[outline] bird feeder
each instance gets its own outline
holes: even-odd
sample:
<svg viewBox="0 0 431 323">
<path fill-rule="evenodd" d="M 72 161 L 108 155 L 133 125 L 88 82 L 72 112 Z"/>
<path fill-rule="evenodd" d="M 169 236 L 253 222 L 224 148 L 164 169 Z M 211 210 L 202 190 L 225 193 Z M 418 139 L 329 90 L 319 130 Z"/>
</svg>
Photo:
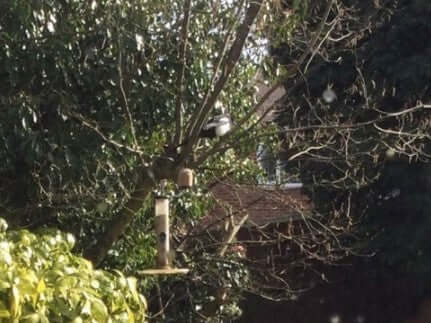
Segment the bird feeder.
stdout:
<svg viewBox="0 0 431 323">
<path fill-rule="evenodd" d="M 156 234 L 157 244 L 157 268 L 144 270 L 138 273 L 146 275 L 169 274 L 184 274 L 188 273 L 189 269 L 181 268 L 172 268 L 169 260 L 170 250 L 169 209 L 169 200 L 165 195 L 155 197 L 155 217 L 154 222 Z M 163 192 L 163 185 L 162 190 Z"/>
<path fill-rule="evenodd" d="M 193 185 L 193 170 L 188 168 L 181 168 L 178 174 L 177 183 L 180 189 L 187 189 L 192 187 Z"/>
<path fill-rule="evenodd" d="M 168 198 L 164 197 L 156 197 L 155 202 L 155 228 L 157 239 L 157 249 L 158 253 L 157 258 L 157 265 L 161 268 L 165 268 L 169 267 L 169 254 L 170 250 L 169 239 L 169 202 Z"/>
</svg>

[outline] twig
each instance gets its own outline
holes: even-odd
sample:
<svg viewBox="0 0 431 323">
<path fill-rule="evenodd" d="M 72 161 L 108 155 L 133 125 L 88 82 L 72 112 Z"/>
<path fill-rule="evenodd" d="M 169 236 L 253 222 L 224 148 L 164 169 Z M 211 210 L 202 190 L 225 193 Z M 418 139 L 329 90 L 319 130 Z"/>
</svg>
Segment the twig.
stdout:
<svg viewBox="0 0 431 323">
<path fill-rule="evenodd" d="M 157 296 L 160 310 L 156 313 L 155 314 L 150 316 L 149 318 L 152 319 L 156 318 L 160 315 L 163 320 L 165 319 L 165 313 L 164 315 L 165 310 L 173 299 L 175 295 L 171 295 L 171 296 L 166 303 L 164 305 L 161 297 L 161 292 L 159 282 L 157 282 L 156 285 Z"/>
<path fill-rule="evenodd" d="M 315 46 L 318 40 L 318 39 L 322 33 L 325 25 L 328 19 L 330 12 L 330 11 L 335 0 L 330 0 L 325 10 L 325 12 L 323 17 L 319 25 L 318 30 L 313 40 L 312 41 L 311 46 L 309 46 L 308 51 L 303 54 L 303 59 L 305 59 L 305 56 L 309 53 L 311 53 L 311 56 L 306 65 L 304 69 L 304 74 L 307 72 L 308 68 L 317 52 L 329 36 L 333 29 L 335 28 L 336 22 L 333 22 L 329 30 L 317 46 Z"/>
<path fill-rule="evenodd" d="M 145 158 L 144 152 L 141 150 L 137 148 L 133 148 L 127 145 L 125 145 L 119 142 L 112 139 L 109 139 L 99 128 L 97 124 L 96 125 L 87 120 L 81 115 L 68 110 L 69 111 L 65 111 L 65 114 L 71 117 L 80 121 L 83 126 L 90 129 L 100 136 L 104 141 L 118 148 L 126 150 L 130 152 L 138 154 L 140 156 Z"/>
<path fill-rule="evenodd" d="M 132 136 L 134 146 L 136 148 L 139 146 L 137 141 L 136 134 L 132 117 L 128 103 L 127 97 L 124 88 L 124 80 L 122 70 L 122 59 L 121 42 L 119 37 L 118 40 L 118 55 L 117 68 L 119 80 L 119 86 L 124 109 L 125 109 L 129 124 Z"/>
</svg>

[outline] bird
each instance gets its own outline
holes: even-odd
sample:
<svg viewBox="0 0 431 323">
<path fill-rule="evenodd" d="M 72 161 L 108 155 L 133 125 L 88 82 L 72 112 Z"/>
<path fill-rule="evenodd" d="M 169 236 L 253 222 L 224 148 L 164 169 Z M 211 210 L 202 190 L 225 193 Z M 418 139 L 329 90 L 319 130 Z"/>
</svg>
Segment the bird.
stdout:
<svg viewBox="0 0 431 323">
<path fill-rule="evenodd" d="M 232 122 L 231 118 L 229 114 L 225 113 L 223 107 L 221 113 L 221 114 L 215 116 L 209 119 L 207 123 L 203 127 L 200 134 L 200 138 L 210 138 L 221 137 L 227 134 L 232 128 Z"/>
</svg>

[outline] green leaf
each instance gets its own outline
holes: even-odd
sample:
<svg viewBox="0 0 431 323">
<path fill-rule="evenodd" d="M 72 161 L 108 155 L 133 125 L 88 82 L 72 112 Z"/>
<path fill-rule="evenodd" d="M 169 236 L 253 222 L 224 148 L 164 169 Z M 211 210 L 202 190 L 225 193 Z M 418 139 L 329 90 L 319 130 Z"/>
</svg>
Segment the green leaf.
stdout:
<svg viewBox="0 0 431 323">
<path fill-rule="evenodd" d="M 109 317 L 108 310 L 104 303 L 99 299 L 95 298 L 94 298 L 91 300 L 92 304 L 92 309 L 93 317 L 99 322 L 105 322 L 108 318 Z"/>
<path fill-rule="evenodd" d="M 20 319 L 21 322 L 21 320 L 26 323 L 36 323 L 40 322 L 40 315 L 36 313 L 31 313 L 33 314 L 29 314 L 24 316 Z"/>
<path fill-rule="evenodd" d="M 10 312 L 12 317 L 14 318 L 18 318 L 20 314 L 21 305 L 20 302 L 20 293 L 18 288 L 16 287 L 18 286 L 13 285 L 11 289 L 10 296 Z"/>
</svg>

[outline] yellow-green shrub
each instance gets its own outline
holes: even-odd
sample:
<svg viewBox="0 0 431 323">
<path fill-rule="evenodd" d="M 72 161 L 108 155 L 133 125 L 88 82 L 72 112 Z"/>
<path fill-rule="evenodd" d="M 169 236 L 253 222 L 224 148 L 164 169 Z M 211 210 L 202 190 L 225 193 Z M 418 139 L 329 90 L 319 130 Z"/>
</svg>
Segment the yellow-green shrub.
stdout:
<svg viewBox="0 0 431 323">
<path fill-rule="evenodd" d="M 119 272 L 111 273 L 100 270 L 94 270 L 90 262 L 80 257 L 74 256 L 71 252 L 74 242 L 74 236 L 57 231 L 52 231 L 37 235 L 26 230 L 12 231 L 7 231 L 7 223 L 0 218 L 0 322 L 98 322 L 145 322 L 146 306 L 145 298 L 137 292 L 136 279 L 132 277 L 126 278 Z"/>
</svg>

